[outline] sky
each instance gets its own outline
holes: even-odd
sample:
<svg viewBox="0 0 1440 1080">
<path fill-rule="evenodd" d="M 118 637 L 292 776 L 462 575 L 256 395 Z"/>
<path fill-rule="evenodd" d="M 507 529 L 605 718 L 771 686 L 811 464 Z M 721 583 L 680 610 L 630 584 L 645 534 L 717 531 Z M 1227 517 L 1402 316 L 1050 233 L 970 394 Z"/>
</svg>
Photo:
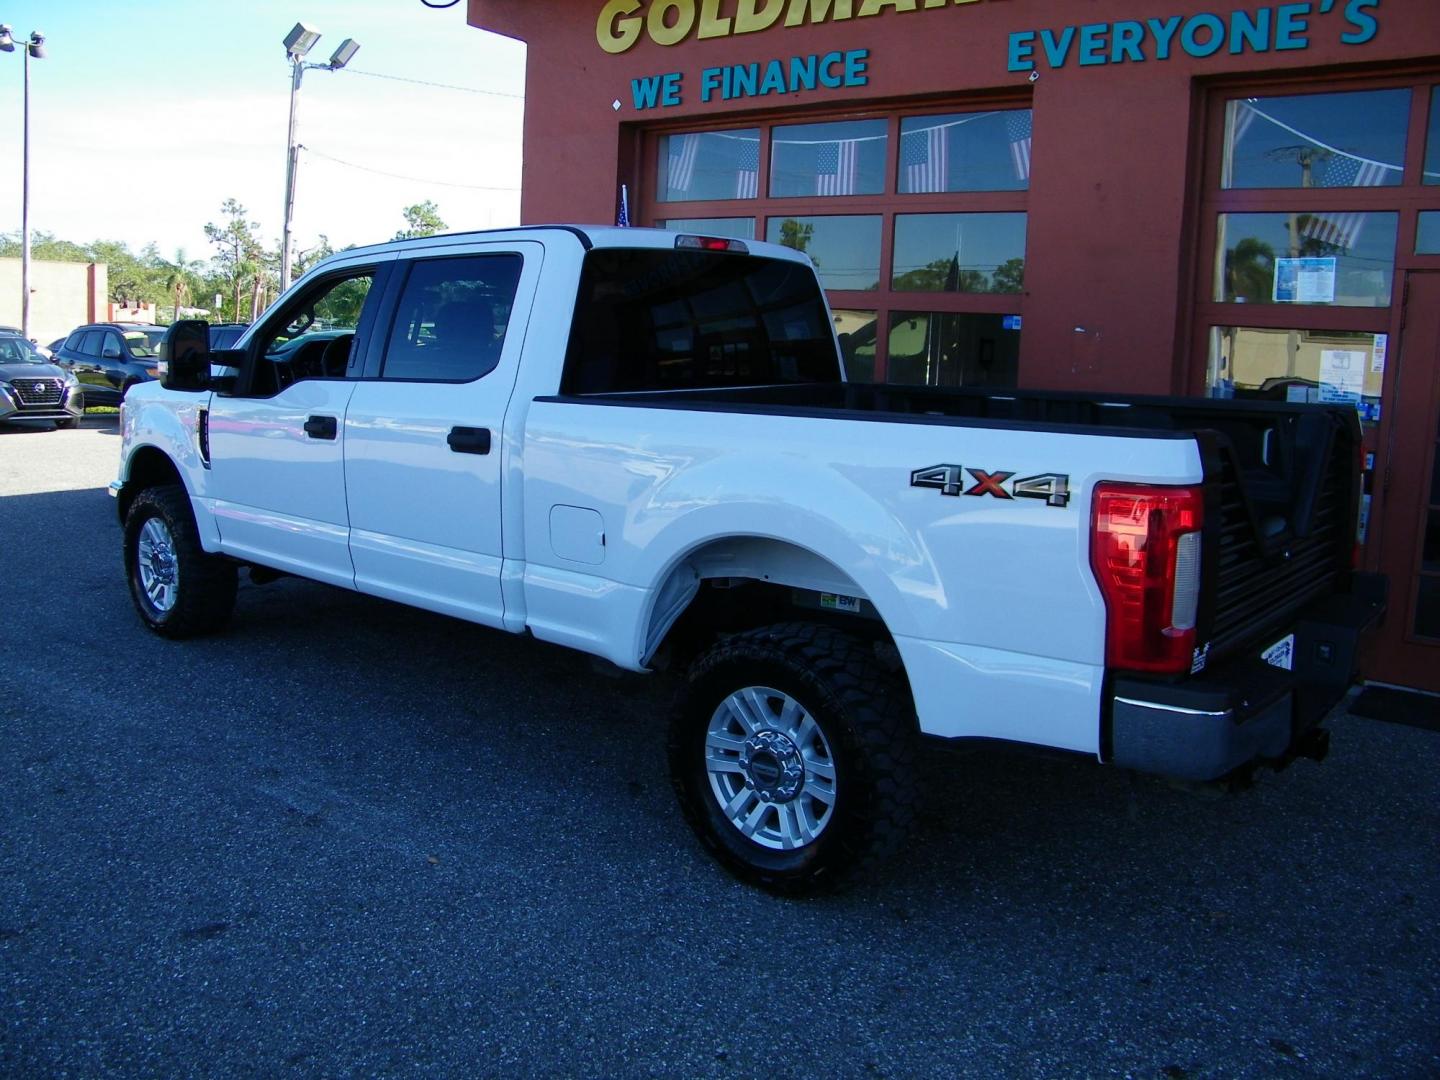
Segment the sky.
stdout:
<svg viewBox="0 0 1440 1080">
<path fill-rule="evenodd" d="M 323 33 L 308 59 L 323 64 L 346 36 L 362 46 L 345 71 L 306 71 L 300 93 L 297 140 L 302 146 L 293 225 L 297 250 L 309 249 L 323 233 L 335 247 L 388 239 L 403 226 L 402 208 L 429 198 L 452 231 L 518 224 L 525 56 L 524 44 L 467 26 L 464 1 L 437 11 L 411 0 L 0 0 L 0 22 L 12 26 L 18 48 L 0 55 L 0 233 L 19 234 L 22 208 L 23 69 L 21 40 L 37 29 L 45 35 L 46 59 L 30 61 L 30 229 L 73 241 L 121 240 L 137 251 L 153 241 L 165 257 L 209 258 L 204 225 L 222 220 L 221 204 L 232 196 L 244 206 L 267 244 L 278 245 L 283 216 L 290 71 L 282 41 L 298 20 Z"/>
</svg>

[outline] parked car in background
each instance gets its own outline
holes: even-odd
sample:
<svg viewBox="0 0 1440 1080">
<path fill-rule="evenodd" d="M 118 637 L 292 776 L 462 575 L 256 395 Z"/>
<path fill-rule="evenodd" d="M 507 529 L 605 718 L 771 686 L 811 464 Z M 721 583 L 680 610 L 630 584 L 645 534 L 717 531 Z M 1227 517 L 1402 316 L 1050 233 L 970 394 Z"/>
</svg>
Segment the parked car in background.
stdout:
<svg viewBox="0 0 1440 1080">
<path fill-rule="evenodd" d="M 83 388 L 87 405 L 118 405 L 131 385 L 156 378 L 156 350 L 165 332 L 165 328 L 147 324 L 125 323 L 95 323 L 79 327 L 70 334 L 56 351 L 55 360 L 62 368 L 76 376 Z"/>
<path fill-rule="evenodd" d="M 84 412 L 84 397 L 75 377 L 49 362 L 32 343 L 19 334 L 0 333 L 0 422 L 15 420 L 52 420 L 58 428 L 73 427 Z"/>
<path fill-rule="evenodd" d="M 209 344 L 212 351 L 231 349 L 251 324 L 235 322 L 237 323 L 218 323 L 209 325 Z"/>
</svg>

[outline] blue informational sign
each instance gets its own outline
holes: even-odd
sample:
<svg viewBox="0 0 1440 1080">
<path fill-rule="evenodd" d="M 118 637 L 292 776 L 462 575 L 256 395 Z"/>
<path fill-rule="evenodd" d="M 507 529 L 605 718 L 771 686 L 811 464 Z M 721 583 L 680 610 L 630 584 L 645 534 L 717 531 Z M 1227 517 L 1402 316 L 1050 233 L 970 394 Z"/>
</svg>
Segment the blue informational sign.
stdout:
<svg viewBox="0 0 1440 1080">
<path fill-rule="evenodd" d="M 1018 315 L 1004 315 L 1002 318 L 1002 325 L 1005 330 L 1019 331 L 1022 327 L 1022 316 Z"/>
<path fill-rule="evenodd" d="M 1276 258 L 1272 295 L 1273 303 L 1332 303 L 1335 298 L 1337 259 L 1333 257 Z"/>
</svg>

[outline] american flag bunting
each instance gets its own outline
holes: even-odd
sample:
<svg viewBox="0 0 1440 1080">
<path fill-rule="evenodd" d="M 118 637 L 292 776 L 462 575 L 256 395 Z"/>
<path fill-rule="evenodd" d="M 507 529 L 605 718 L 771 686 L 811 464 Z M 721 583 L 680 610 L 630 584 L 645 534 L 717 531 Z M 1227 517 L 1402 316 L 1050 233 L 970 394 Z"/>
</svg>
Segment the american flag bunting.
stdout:
<svg viewBox="0 0 1440 1080">
<path fill-rule="evenodd" d="M 912 193 L 943 192 L 947 189 L 948 155 L 948 132 L 946 127 L 938 125 L 903 133 L 902 138 L 901 155 L 905 181 L 905 191 Z"/>
<path fill-rule="evenodd" d="M 847 139 L 828 142 L 821 146 L 817 163 L 816 196 L 850 195 L 855 193 L 858 169 L 858 140 Z"/>
</svg>

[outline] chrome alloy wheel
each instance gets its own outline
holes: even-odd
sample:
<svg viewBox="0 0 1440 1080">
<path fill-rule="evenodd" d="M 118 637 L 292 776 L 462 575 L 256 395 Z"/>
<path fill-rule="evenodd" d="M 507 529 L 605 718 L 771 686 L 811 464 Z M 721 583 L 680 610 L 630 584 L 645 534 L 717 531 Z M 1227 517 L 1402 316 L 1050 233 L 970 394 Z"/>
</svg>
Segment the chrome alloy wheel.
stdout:
<svg viewBox="0 0 1440 1080">
<path fill-rule="evenodd" d="M 836 770 L 830 746 L 819 725 L 798 701 L 776 689 L 753 685 L 732 693 L 717 708 L 708 725 L 705 743 L 706 767 L 711 787 L 724 816 L 744 836 L 769 849 L 794 850 L 818 840 L 832 817 L 836 796 Z"/>
<path fill-rule="evenodd" d="M 174 540 L 165 522 L 157 517 L 150 517 L 143 525 L 137 543 L 137 566 L 141 584 L 150 604 L 160 613 L 168 612 L 174 607 L 177 598 L 178 568 Z"/>
</svg>

